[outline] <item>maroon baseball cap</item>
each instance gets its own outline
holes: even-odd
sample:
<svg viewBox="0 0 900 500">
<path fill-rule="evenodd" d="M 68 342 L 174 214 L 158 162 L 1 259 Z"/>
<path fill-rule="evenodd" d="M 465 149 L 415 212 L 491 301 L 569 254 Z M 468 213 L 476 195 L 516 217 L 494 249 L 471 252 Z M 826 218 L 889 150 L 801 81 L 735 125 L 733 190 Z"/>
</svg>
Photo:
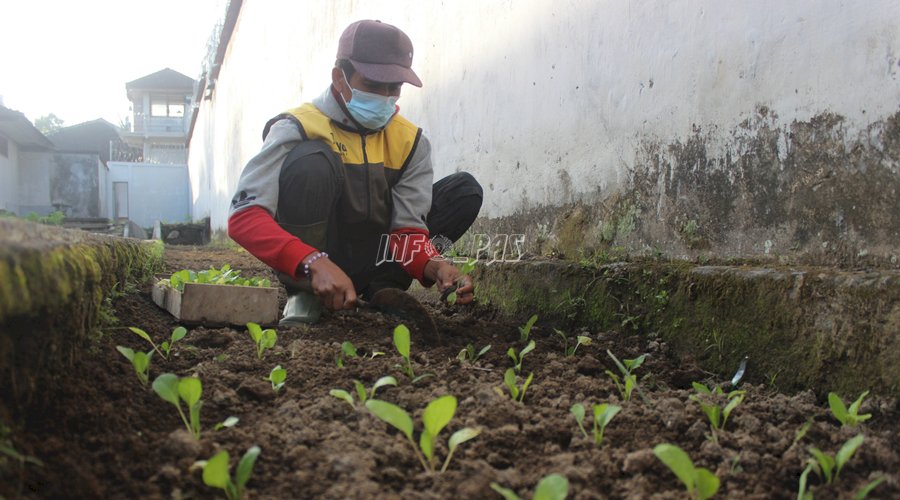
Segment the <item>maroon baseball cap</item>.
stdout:
<svg viewBox="0 0 900 500">
<path fill-rule="evenodd" d="M 354 68 L 366 78 L 376 82 L 387 83 L 406 82 L 421 88 L 422 82 L 412 70 L 413 46 L 408 36 L 396 27 L 376 20 L 361 20 L 353 23 L 345 29 L 340 38 L 336 59 L 348 59 Z"/>
</svg>

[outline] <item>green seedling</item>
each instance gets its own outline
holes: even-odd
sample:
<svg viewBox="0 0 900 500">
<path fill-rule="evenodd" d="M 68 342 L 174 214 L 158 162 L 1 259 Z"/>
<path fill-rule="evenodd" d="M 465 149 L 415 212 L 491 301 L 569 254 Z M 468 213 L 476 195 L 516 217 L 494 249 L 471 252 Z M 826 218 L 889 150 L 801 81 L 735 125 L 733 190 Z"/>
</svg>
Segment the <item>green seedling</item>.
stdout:
<svg viewBox="0 0 900 500">
<path fill-rule="evenodd" d="M 341 344 L 341 353 L 337 355 L 335 361 L 337 366 L 340 368 L 344 367 L 345 362 L 345 358 L 357 358 L 361 357 L 366 358 L 373 359 L 378 356 L 383 355 L 385 353 L 376 351 L 364 355 L 359 353 L 357 349 L 352 342 L 346 341 Z"/>
<path fill-rule="evenodd" d="M 514 364 L 514 368 L 516 373 L 520 373 L 521 371 L 522 363 L 525 355 L 534 350 L 536 346 L 534 341 L 532 339 L 517 355 L 515 349 L 512 347 L 509 348 L 507 352 L 508 357 L 511 358 Z"/>
<path fill-rule="evenodd" d="M 160 349 L 153 341 L 147 332 L 139 328 L 135 327 L 129 327 L 129 330 L 148 342 L 152 346 L 153 350 L 157 352 L 163 359 L 167 359 L 167 355 L 163 352 Z"/>
<path fill-rule="evenodd" d="M 608 356 L 613 360 L 620 372 L 621 378 L 610 370 L 606 370 L 606 374 L 610 376 L 613 380 L 624 401 L 630 401 L 633 391 L 637 386 L 637 376 L 632 372 L 642 365 L 646 357 L 646 354 L 634 359 L 626 359 L 620 362 L 612 352 L 607 350 Z"/>
<path fill-rule="evenodd" d="M 513 368 L 508 368 L 504 375 L 504 384 L 507 388 L 512 399 L 517 402 L 522 403 L 524 399 L 525 394 L 533 379 L 533 372 L 529 374 L 529 375 L 521 387 L 517 386 L 517 376 Z M 503 394 L 502 389 L 496 388 L 497 392 L 502 396 Z"/>
<path fill-rule="evenodd" d="M 129 348 L 121 346 L 116 346 L 116 348 L 124 357 L 130 361 L 142 385 L 146 387 L 149 381 L 149 366 L 153 352 L 152 350 L 146 353 L 140 351 L 136 352 Z"/>
<path fill-rule="evenodd" d="M 461 350 L 456 358 L 463 362 L 468 361 L 473 364 L 479 360 L 483 355 L 490 351 L 492 347 L 490 344 L 485 346 L 480 350 L 476 352 L 476 347 L 472 344 L 468 344 L 465 349 Z"/>
<path fill-rule="evenodd" d="M 834 483 L 837 479 L 841 470 L 851 458 L 864 441 L 864 435 L 860 434 L 845 442 L 834 456 L 829 455 L 814 447 L 808 449 L 811 456 L 808 460 L 807 466 L 802 473 L 799 481 L 798 500 L 813 500 L 812 492 L 808 491 L 808 474 L 813 471 L 828 484 Z M 871 490 L 878 486 L 884 478 L 882 477 L 867 484 L 855 497 L 859 499 L 865 498 Z"/>
<path fill-rule="evenodd" d="M 460 285 L 462 277 L 469 274 L 475 267 L 477 260 L 473 259 L 468 259 L 461 267 L 459 273 L 459 277 L 456 284 Z M 456 291 L 452 291 L 447 297 L 447 301 L 450 305 L 454 305 L 457 299 L 457 295 Z"/>
<path fill-rule="evenodd" d="M 592 405 L 593 415 L 593 434 L 595 446 L 600 447 L 602 443 L 605 428 L 622 408 L 618 406 L 605 403 L 597 405 Z M 585 437 L 589 437 L 583 425 L 585 414 L 585 407 L 580 404 L 576 404 L 571 407 L 570 411 L 574 416 L 579 427 Z"/>
<path fill-rule="evenodd" d="M 829 405 L 833 415 L 843 426 L 848 426 L 855 427 L 862 422 L 871 418 L 871 414 L 860 414 L 858 413 L 863 400 L 869 393 L 869 391 L 864 391 L 855 402 L 851 404 L 849 408 L 846 407 L 841 399 L 836 393 L 832 392 L 828 394 Z"/>
<path fill-rule="evenodd" d="M 716 402 L 710 402 L 709 399 L 722 397 L 724 393 L 720 387 L 716 387 L 711 389 L 701 383 L 692 382 L 694 389 L 698 391 L 699 395 L 691 395 L 690 399 L 695 401 L 700 405 L 702 410 L 709 420 L 711 427 L 713 440 L 716 440 L 716 431 L 721 431 L 724 427 L 730 414 L 744 399 L 746 391 L 741 390 L 731 391 L 725 396 L 727 402 L 724 407 L 719 406 Z"/>
<path fill-rule="evenodd" d="M 157 377 L 152 384 L 153 390 L 164 400 L 169 402 L 175 406 L 181 418 L 188 430 L 198 440 L 200 436 L 200 409 L 203 403 L 200 399 L 202 392 L 202 383 L 197 377 L 180 377 L 168 372 Z M 180 401 L 184 401 L 189 410 L 189 420 L 185 415 L 181 407 Z"/>
<path fill-rule="evenodd" d="M 165 358 L 168 359 L 169 354 L 175 343 L 179 340 L 183 339 L 187 335 L 187 330 L 183 327 L 179 326 L 174 329 L 172 333 L 169 341 L 165 341 L 160 345 L 161 349 L 165 352 Z"/>
<path fill-rule="evenodd" d="M 230 416 L 222 422 L 215 424 L 214 428 L 215 432 L 225 428 L 229 428 L 235 426 L 239 422 L 239 418 L 234 416 Z"/>
<path fill-rule="evenodd" d="M 653 448 L 654 455 L 668 467 L 684 484 L 690 497 L 699 500 L 704 500 L 713 497 L 720 487 L 720 479 L 706 468 L 695 467 L 688 455 L 679 447 L 669 444 L 660 444 Z"/>
<path fill-rule="evenodd" d="M 435 375 L 431 373 L 427 373 L 417 376 L 415 374 L 411 363 L 410 354 L 411 350 L 410 335 L 409 329 L 405 325 L 401 324 L 394 328 L 393 337 L 393 342 L 398 352 L 405 362 L 405 365 L 398 364 L 394 366 L 402 371 L 401 372 L 409 378 L 413 384 L 426 378 Z"/>
<path fill-rule="evenodd" d="M 391 376 L 386 376 L 378 379 L 368 393 L 361 381 L 353 380 L 355 389 L 360 402 L 364 403 L 375 396 L 377 389 L 388 385 L 397 386 L 397 380 Z M 339 389 L 332 389 L 329 394 L 348 403 L 351 407 L 355 408 L 355 402 L 353 397 L 350 392 Z"/>
<path fill-rule="evenodd" d="M 254 446 L 247 450 L 238 463 L 234 478 L 229 474 L 229 462 L 230 458 L 228 452 L 224 450 L 216 454 L 205 463 L 200 463 L 203 467 L 203 482 L 208 486 L 221 489 L 225 492 L 227 500 L 238 500 L 244 498 L 245 488 L 261 450 L 258 446 Z"/>
<path fill-rule="evenodd" d="M 454 396 L 448 395 L 436 399 L 428 403 L 423 413 L 422 418 L 424 428 L 420 435 L 418 447 L 413 437 L 413 421 L 409 414 L 399 407 L 390 403 L 375 399 L 369 399 L 364 405 L 378 418 L 399 430 L 406 436 L 420 462 L 427 471 L 436 471 L 434 451 L 437 438 L 442 429 L 453 419 L 457 406 L 457 400 Z M 439 472 L 445 472 L 457 447 L 461 444 L 476 437 L 481 431 L 467 427 L 454 432 L 448 440 L 448 454 Z"/>
<path fill-rule="evenodd" d="M 533 500 L 566 500 L 569 490 L 569 483 L 566 477 L 559 474 L 550 474 L 541 479 L 538 483 L 532 496 Z M 513 490 L 500 486 L 496 481 L 489 484 L 493 490 L 501 495 L 506 500 L 522 500 Z"/>
<path fill-rule="evenodd" d="M 287 371 L 280 365 L 277 365 L 270 373 L 267 379 L 271 382 L 272 388 L 274 392 L 278 393 L 285 383 Z"/>
<path fill-rule="evenodd" d="M 573 357 L 577 349 L 581 345 L 592 345 L 592 339 L 587 336 L 576 336 L 576 342 L 571 346 L 569 346 L 569 339 L 565 333 L 557 329 L 553 330 L 563 339 L 564 345 L 564 357 Z"/>
<path fill-rule="evenodd" d="M 259 359 L 262 359 L 266 350 L 274 347 L 277 341 L 277 335 L 274 329 L 269 329 L 263 330 L 258 324 L 250 322 L 246 325 L 249 333 L 252 339 L 255 343 L 257 347 L 257 354 Z"/>
<path fill-rule="evenodd" d="M 538 318 L 536 314 L 530 317 L 526 324 L 518 327 L 520 335 L 520 342 L 524 343 L 528 342 L 531 331 Z"/>
</svg>

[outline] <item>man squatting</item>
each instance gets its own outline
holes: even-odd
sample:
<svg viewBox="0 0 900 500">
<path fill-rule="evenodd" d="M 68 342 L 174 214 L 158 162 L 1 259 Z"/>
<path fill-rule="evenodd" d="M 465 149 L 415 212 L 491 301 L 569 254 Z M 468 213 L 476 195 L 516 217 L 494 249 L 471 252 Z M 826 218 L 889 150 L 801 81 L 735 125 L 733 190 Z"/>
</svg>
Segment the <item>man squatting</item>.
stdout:
<svg viewBox="0 0 900 500">
<path fill-rule="evenodd" d="M 364 20 L 353 23 L 341 35 L 329 89 L 312 101 L 273 117 L 264 127 L 262 149 L 243 169 L 231 206 L 228 223 L 228 236 L 274 270 L 289 294 L 280 325 L 316 322 L 323 307 L 334 310 L 355 308 L 358 296 L 369 300 L 378 289 L 391 288 L 408 289 L 414 277 L 427 287 L 436 284 L 440 292 L 458 283 L 457 304 L 471 303 L 475 285 L 436 250 L 428 237 L 441 235 L 441 241 L 457 241 L 476 219 L 483 200 L 483 189 L 469 173 L 457 172 L 434 183 L 430 144 L 421 129 L 400 115 L 397 103 L 403 82 L 419 87 L 423 84 L 411 68 L 414 48 L 408 36 L 397 28 L 379 21 Z M 384 259 L 383 236 L 389 234 L 388 246 L 393 258 Z"/>
</svg>

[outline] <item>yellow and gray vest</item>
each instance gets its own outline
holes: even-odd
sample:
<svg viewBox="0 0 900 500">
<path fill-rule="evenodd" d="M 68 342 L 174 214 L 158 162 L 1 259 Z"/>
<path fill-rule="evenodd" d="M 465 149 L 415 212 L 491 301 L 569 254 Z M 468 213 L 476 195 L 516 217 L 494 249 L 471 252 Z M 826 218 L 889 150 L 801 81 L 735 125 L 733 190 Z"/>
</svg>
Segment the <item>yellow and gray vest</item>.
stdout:
<svg viewBox="0 0 900 500">
<path fill-rule="evenodd" d="M 340 157 L 345 167 L 345 185 L 341 204 L 343 222 L 351 224 L 366 224 L 385 229 L 390 225 L 392 201 L 391 190 L 400 178 L 413 156 L 423 131 L 397 113 L 382 130 L 363 132 L 348 128 L 332 120 L 310 102 L 275 117 L 266 124 L 263 134 L 264 140 L 272 124 L 282 119 L 290 119 L 296 123 L 304 140 L 317 140 L 326 144 Z"/>
</svg>

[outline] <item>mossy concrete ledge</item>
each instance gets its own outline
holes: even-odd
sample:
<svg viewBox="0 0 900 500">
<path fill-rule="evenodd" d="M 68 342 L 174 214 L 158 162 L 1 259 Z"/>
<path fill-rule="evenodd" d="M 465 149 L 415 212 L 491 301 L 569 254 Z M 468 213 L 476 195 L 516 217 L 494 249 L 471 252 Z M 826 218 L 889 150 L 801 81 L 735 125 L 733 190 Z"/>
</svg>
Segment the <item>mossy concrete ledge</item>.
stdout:
<svg viewBox="0 0 900 500">
<path fill-rule="evenodd" d="M 40 225 L 13 219 L 0 219 L 0 396 L 6 409 L 13 411 L 35 400 L 40 391 L 39 384 L 60 373 L 64 373 L 77 349 L 81 348 L 97 328 L 105 299 L 116 289 L 123 290 L 126 284 L 146 281 L 162 263 L 163 243 L 91 234 L 86 232 Z"/>
<path fill-rule="evenodd" d="M 558 321 L 570 327 L 583 326 L 595 331 L 635 331 L 660 337 L 674 347 L 676 353 L 691 355 L 707 370 L 718 374 L 724 382 L 732 375 L 745 355 L 750 357 L 746 378 L 754 382 L 772 384 L 785 391 L 811 389 L 821 395 L 835 390 L 846 400 L 868 389 L 886 396 L 900 397 L 900 271 L 838 271 L 826 268 L 781 268 L 702 266 L 684 262 L 645 261 L 586 267 L 554 261 L 520 261 L 479 266 L 474 274 L 479 300 L 493 304 L 508 313 L 521 316 L 523 324 L 530 314 L 539 314 L 542 320 Z"/>
</svg>

